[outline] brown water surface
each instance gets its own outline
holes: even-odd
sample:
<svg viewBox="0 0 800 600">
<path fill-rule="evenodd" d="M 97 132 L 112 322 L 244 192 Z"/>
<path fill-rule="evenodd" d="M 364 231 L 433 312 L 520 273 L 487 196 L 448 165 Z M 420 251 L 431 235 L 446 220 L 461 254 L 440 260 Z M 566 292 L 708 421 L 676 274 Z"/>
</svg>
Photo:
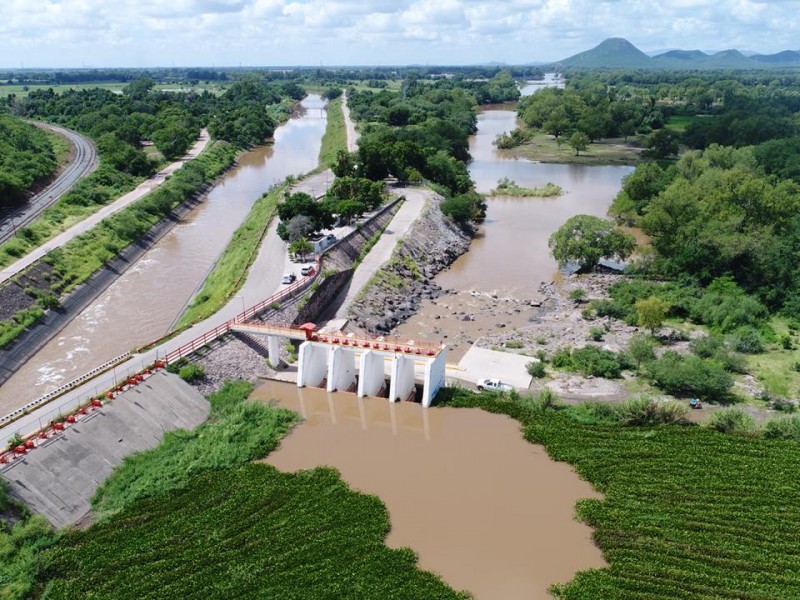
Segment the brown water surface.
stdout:
<svg viewBox="0 0 800 600">
<path fill-rule="evenodd" d="M 505 177 L 524 187 L 540 187 L 551 181 L 563 188 L 563 196 L 551 198 L 488 197 L 486 218 L 466 253 L 435 278 L 443 288 L 460 292 L 459 296 L 446 296 L 436 301 L 424 300 L 418 313 L 395 329 L 399 335 L 411 338 L 443 339 L 449 346 L 449 361 L 458 361 L 477 338 L 501 327 L 510 330 L 526 323 L 529 316 L 524 310 L 516 312 L 500 305 L 497 309 L 479 311 L 475 304 L 481 304 L 480 297 L 473 299 L 464 296 L 465 292 L 480 292 L 482 297 L 489 295 L 527 300 L 538 296 L 541 283 L 562 282 L 557 264 L 550 254 L 548 239 L 571 216 L 586 214 L 604 217 L 626 174 L 633 170 L 627 166 L 596 166 L 539 163 L 514 157 L 507 151 L 497 149 L 492 143 L 499 134 L 516 128 L 516 115 L 511 104 L 485 107 L 478 116 L 478 131 L 470 140 L 470 152 L 473 158 L 469 170 L 479 192 L 486 193 L 497 187 L 498 180 Z M 556 84 L 551 75 L 546 81 L 523 88 L 523 94 Z M 475 314 L 475 321 L 463 321 L 463 312 Z"/>
<path fill-rule="evenodd" d="M 5 414 L 130 349 L 147 343 L 165 334 L 202 282 L 233 233 L 249 212 L 253 203 L 270 187 L 292 174 L 298 175 L 316 168 L 321 141 L 326 125 L 324 103 L 318 95 L 311 95 L 302 102 L 303 110 L 275 131 L 274 144 L 257 148 L 240 156 L 237 167 L 228 172 L 201 203 L 0 388 L 0 414 Z"/>
<path fill-rule="evenodd" d="M 379 496 L 388 508 L 392 528 L 386 543 L 392 547 L 409 547 L 418 553 L 420 567 L 438 573 L 452 588 L 469 590 L 479 599 L 546 599 L 549 584 L 569 581 L 578 570 L 606 566 L 597 547 L 591 541 L 591 529 L 573 518 L 578 498 L 600 497 L 589 484 L 579 479 L 569 465 L 551 460 L 542 447 L 524 442 L 517 421 L 476 409 L 424 408 L 412 403 L 393 404 L 378 398 L 357 399 L 353 394 L 329 394 L 322 390 L 269 381 L 254 392 L 253 397 L 262 400 L 277 399 L 279 404 L 300 413 L 305 419 L 265 461 L 286 472 L 326 465 L 336 468 L 352 488 Z"/>
</svg>

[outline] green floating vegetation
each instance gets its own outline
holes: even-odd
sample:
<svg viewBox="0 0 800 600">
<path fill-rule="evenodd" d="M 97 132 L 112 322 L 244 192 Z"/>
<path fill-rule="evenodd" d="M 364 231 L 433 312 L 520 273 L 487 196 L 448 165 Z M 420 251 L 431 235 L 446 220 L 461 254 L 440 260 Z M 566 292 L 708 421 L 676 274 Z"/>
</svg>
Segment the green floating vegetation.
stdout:
<svg viewBox="0 0 800 600">
<path fill-rule="evenodd" d="M 217 392 L 208 396 L 211 406 L 211 413 L 208 420 L 191 431 L 175 430 L 166 434 L 161 444 L 156 448 L 127 457 L 123 462 L 98 489 L 92 501 L 93 506 L 101 518 L 114 514 L 138 499 L 181 489 L 189 485 L 192 477 L 206 470 L 232 467 L 263 457 L 275 448 L 279 441 L 298 420 L 297 415 L 291 411 L 244 401 L 253 390 L 252 384 L 242 381 L 229 382 Z"/>
<path fill-rule="evenodd" d="M 446 390 L 452 406 L 482 408 L 490 412 L 510 415 L 521 422 L 526 440 L 543 445 L 554 459 L 571 463 L 582 477 L 606 496 L 604 500 L 587 499 L 579 501 L 577 515 L 595 529 L 594 538 L 610 566 L 581 572 L 571 582 L 551 588 L 558 598 L 569 600 L 612 598 L 616 600 L 652 600 L 742 598 L 757 600 L 800 597 L 800 481 L 800 456 L 796 442 L 731 435 L 696 426 L 629 427 L 581 425 L 564 410 L 532 407 L 530 403 L 462 390 Z"/>
<path fill-rule="evenodd" d="M 561 195 L 563 191 L 561 187 L 551 182 L 542 187 L 528 188 L 517 185 L 514 181 L 504 177 L 499 180 L 496 188 L 489 192 L 489 196 L 533 197 L 553 197 Z"/>
<path fill-rule="evenodd" d="M 334 470 L 323 468 L 288 475 L 264 464 L 250 464 L 231 470 L 212 470 L 192 479 L 184 490 L 140 501 L 110 520 L 83 532 L 69 532 L 49 555 L 43 576 L 48 580 L 43 597 L 50 600 L 98 597 L 113 599 L 177 598 L 188 599 L 275 598 L 283 600 L 317 598 L 453 599 L 469 597 L 452 591 L 434 574 L 417 569 L 415 554 L 409 549 L 390 550 L 383 541 L 390 528 L 388 513 L 379 498 L 351 491 Z"/>
</svg>

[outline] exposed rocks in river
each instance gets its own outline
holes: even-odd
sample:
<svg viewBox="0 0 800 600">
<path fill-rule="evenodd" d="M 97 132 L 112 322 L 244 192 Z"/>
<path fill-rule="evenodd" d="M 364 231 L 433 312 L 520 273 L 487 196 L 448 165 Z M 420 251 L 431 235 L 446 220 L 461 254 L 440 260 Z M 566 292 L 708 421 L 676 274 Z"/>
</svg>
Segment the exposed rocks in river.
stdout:
<svg viewBox="0 0 800 600">
<path fill-rule="evenodd" d="M 439 285 L 434 282 L 434 277 L 469 249 L 471 234 L 462 230 L 441 212 L 440 205 L 443 199 L 440 195 L 433 195 L 423 213 L 397 247 L 388 263 L 375 275 L 348 309 L 349 315 L 357 326 L 375 333 L 387 333 L 417 312 L 423 299 L 435 299 L 445 293 Z"/>
</svg>

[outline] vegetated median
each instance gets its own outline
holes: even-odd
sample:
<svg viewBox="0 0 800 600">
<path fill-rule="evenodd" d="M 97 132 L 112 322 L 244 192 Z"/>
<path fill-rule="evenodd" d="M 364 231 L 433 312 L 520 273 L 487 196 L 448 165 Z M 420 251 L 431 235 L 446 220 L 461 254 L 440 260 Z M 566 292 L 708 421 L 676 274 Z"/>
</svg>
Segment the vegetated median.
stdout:
<svg viewBox="0 0 800 600">
<path fill-rule="evenodd" d="M 347 151 L 347 135 L 342 104 L 343 100 L 341 96 L 329 101 L 326 111 L 327 117 L 326 130 L 322 139 L 319 158 L 320 162 L 320 166 L 324 168 L 333 164 L 339 151 L 342 150 Z"/>
<path fill-rule="evenodd" d="M 236 231 L 212 270 L 206 278 L 202 288 L 185 312 L 181 316 L 175 327 L 176 332 L 210 316 L 220 309 L 229 299 L 235 295 L 244 283 L 247 271 L 254 261 L 284 192 L 293 182 L 293 178 L 288 178 L 285 182 L 272 188 L 256 202 L 244 222 Z M 338 151 L 346 148 L 346 133 L 340 97 L 328 102 L 326 128 L 320 151 L 320 169 L 332 162 Z"/>
<path fill-rule="evenodd" d="M 180 330 L 206 318 L 218 311 L 243 285 L 247 271 L 254 261 L 276 211 L 277 205 L 290 182 L 287 181 L 272 188 L 255 202 L 249 214 L 233 235 L 213 269 L 207 277 L 200 291 L 178 321 L 175 329 Z"/>
</svg>

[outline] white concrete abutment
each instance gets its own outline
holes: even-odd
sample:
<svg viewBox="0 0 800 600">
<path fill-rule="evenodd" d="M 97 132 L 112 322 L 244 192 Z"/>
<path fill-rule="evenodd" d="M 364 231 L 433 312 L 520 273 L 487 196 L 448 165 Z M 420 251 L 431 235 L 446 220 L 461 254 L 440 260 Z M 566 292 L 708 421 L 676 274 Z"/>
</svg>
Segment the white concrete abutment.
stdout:
<svg viewBox="0 0 800 600">
<path fill-rule="evenodd" d="M 388 367 L 389 382 L 389 401 L 394 402 L 412 399 L 416 391 L 415 383 L 418 376 L 423 381 L 422 405 L 428 408 L 445 381 L 446 349 L 442 348 L 431 355 L 427 353 L 397 352 L 330 344 L 325 342 L 305 341 L 299 346 L 297 386 L 322 387 L 324 383 L 327 391 L 356 391 L 359 397 L 380 395 L 384 388 Z"/>
</svg>

